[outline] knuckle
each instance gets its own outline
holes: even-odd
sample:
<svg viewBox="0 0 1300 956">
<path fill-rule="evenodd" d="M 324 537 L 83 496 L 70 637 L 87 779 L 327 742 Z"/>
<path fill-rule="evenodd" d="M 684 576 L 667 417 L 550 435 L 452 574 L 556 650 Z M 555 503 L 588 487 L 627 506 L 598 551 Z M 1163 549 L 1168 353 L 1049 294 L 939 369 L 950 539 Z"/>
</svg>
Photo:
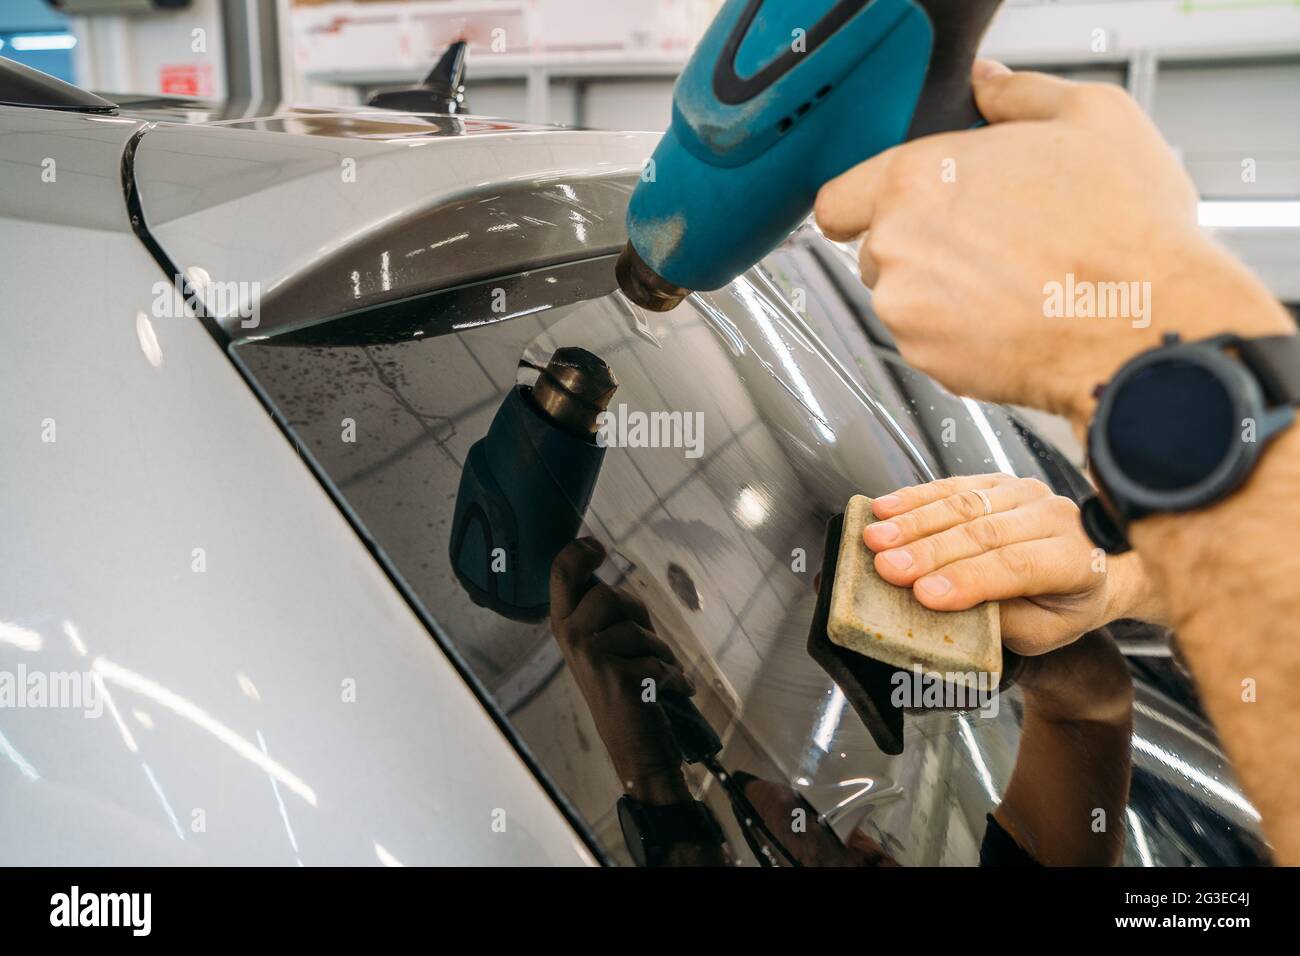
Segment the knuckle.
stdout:
<svg viewBox="0 0 1300 956">
<path fill-rule="evenodd" d="M 598 582 L 591 587 L 585 596 L 584 600 L 588 600 L 595 604 L 604 604 L 612 602 L 618 603 L 618 594 L 611 586 L 603 582 Z"/>
<path fill-rule="evenodd" d="M 1117 107 L 1126 105 L 1131 101 L 1126 91 L 1118 86 L 1106 83 L 1085 83 L 1079 85 L 1068 94 L 1074 105 L 1086 111 L 1096 111 L 1111 110 Z"/>
<path fill-rule="evenodd" d="M 569 554 L 562 552 L 553 563 L 551 572 L 553 580 L 567 588 L 571 585 L 575 575 L 575 571 L 572 558 Z"/>
<path fill-rule="evenodd" d="M 951 496 L 948 500 L 949 506 L 958 517 L 968 521 L 984 514 L 984 499 L 972 489 L 968 489 Z"/>
<path fill-rule="evenodd" d="M 880 227 L 876 225 L 865 234 L 860 249 L 860 259 L 865 255 L 878 264 L 888 253 L 888 237 Z"/>
<path fill-rule="evenodd" d="M 928 569 L 940 566 L 940 548 L 933 538 L 924 538 L 908 545 L 907 548 L 913 556 L 914 564 L 910 570 L 914 573 L 923 573 Z"/>
<path fill-rule="evenodd" d="M 634 623 L 628 620 L 621 620 L 603 629 L 599 633 L 602 640 L 619 639 L 627 638 L 634 635 L 636 629 Z"/>
<path fill-rule="evenodd" d="M 893 273 L 886 274 L 882 272 L 872 290 L 871 299 L 872 308 L 880 319 L 888 325 L 901 313 L 899 297 L 895 284 L 887 277 Z M 879 266 L 878 259 L 874 263 Z"/>
<path fill-rule="evenodd" d="M 1048 507 L 1058 516 L 1063 519 L 1069 520 L 1073 520 L 1079 515 L 1079 509 L 1075 502 L 1066 496 L 1054 495 L 1048 499 Z"/>
<path fill-rule="evenodd" d="M 898 528 L 900 535 L 899 541 L 904 542 L 908 541 L 917 535 L 919 528 L 917 519 L 914 513 L 910 512 L 898 515 L 888 520 Z"/>
<path fill-rule="evenodd" d="M 1015 480 L 1030 498 L 1046 498 L 1053 494 L 1052 489 L 1044 482 L 1037 478 L 1028 477 L 1026 478 L 1020 478 Z"/>
<path fill-rule="evenodd" d="M 984 518 L 963 526 L 964 531 L 970 541 L 978 548 L 983 551 L 993 551 L 1003 546 L 1004 538 L 1000 523 Z"/>
<path fill-rule="evenodd" d="M 1032 554 L 1024 549 L 1007 549 L 999 554 L 1002 566 L 1017 581 L 1033 579 L 1037 575 L 1038 564 Z"/>
<path fill-rule="evenodd" d="M 833 182 L 827 184 L 820 189 L 816 197 L 814 205 L 814 217 L 820 227 L 834 231 L 834 227 L 838 210 L 837 191 Z"/>
</svg>

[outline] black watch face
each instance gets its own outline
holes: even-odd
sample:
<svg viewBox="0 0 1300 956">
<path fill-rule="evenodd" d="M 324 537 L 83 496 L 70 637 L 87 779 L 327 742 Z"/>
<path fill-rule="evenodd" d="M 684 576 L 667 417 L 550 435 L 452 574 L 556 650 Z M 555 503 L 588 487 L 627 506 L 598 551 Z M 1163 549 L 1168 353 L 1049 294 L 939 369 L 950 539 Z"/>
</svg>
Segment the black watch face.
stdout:
<svg viewBox="0 0 1300 956">
<path fill-rule="evenodd" d="M 1172 492 L 1192 488 L 1209 478 L 1231 453 L 1239 436 L 1234 403 L 1227 389 L 1211 370 L 1195 362 L 1174 359 L 1145 366 L 1126 379 L 1113 399 L 1104 434 L 1116 467 L 1131 481 L 1151 490 Z"/>
</svg>

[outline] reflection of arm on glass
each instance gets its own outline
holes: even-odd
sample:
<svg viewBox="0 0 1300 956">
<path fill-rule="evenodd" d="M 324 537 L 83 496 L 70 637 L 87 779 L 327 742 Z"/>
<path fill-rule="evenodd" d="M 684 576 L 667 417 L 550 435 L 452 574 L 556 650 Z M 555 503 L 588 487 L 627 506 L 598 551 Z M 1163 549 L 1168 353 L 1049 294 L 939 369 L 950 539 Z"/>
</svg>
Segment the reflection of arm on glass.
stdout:
<svg viewBox="0 0 1300 956">
<path fill-rule="evenodd" d="M 683 754 L 664 706 L 693 697 L 696 689 L 669 645 L 654 634 L 645 606 L 633 596 L 592 579 L 606 551 L 592 538 L 581 539 L 562 549 L 551 572 L 550 607 L 552 632 L 584 697 L 626 795 L 619 816 L 638 862 L 653 865 L 720 865 L 727 862 L 720 833 L 691 793 L 682 770 Z M 677 808 L 678 820 L 665 820 L 664 808 Z M 666 832 L 650 833 L 656 826 Z"/>
<path fill-rule="evenodd" d="M 992 817 L 1037 863 L 1050 866 L 1099 866 L 1120 864 L 1125 844 L 1124 810 L 1128 800 L 1130 778 L 1133 688 L 1128 668 L 1111 638 L 1096 630 L 1066 646 L 1041 656 L 1025 658 L 1018 677 L 1025 707 L 1017 761 L 1002 801 Z"/>
</svg>

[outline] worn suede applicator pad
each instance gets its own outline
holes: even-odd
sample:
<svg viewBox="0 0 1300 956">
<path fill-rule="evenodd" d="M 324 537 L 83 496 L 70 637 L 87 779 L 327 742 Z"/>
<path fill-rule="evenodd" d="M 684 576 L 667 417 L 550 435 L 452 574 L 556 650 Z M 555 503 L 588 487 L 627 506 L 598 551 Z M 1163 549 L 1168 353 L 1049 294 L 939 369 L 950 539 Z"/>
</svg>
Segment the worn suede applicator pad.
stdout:
<svg viewBox="0 0 1300 956">
<path fill-rule="evenodd" d="M 915 598 L 910 588 L 898 587 L 883 580 L 874 569 L 874 555 L 863 542 L 863 529 L 875 521 L 870 497 L 853 496 L 845 510 L 826 629 L 827 636 L 834 644 L 906 671 L 918 665 L 923 671 L 945 673 L 950 681 L 973 686 L 978 672 L 1001 675 L 1003 665 L 998 603 L 991 601 L 961 612 L 939 612 L 924 607 Z"/>
</svg>

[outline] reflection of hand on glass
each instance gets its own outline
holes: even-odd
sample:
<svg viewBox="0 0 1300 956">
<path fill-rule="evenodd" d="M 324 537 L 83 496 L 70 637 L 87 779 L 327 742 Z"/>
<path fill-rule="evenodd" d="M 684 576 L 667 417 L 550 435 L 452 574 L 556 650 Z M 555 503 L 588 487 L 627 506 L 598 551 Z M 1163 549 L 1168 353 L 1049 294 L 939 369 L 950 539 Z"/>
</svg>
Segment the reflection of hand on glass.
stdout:
<svg viewBox="0 0 1300 956">
<path fill-rule="evenodd" d="M 1007 647 L 1022 655 L 1043 654 L 1107 622 L 1128 617 L 1159 621 L 1165 617 L 1159 597 L 1136 555 L 1104 559 L 1083 532 L 1077 506 L 1038 480 L 993 474 L 950 478 L 906 488 L 874 500 L 873 512 L 880 520 L 864 529 L 864 543 L 876 553 L 875 566 L 881 577 L 899 586 L 909 586 L 921 604 L 940 611 L 962 610 L 990 600 L 1001 601 L 1002 636 Z"/>
<path fill-rule="evenodd" d="M 1133 686 L 1128 667 L 1111 638 L 1096 630 L 1067 646 L 1042 656 L 1026 658 L 1017 680 L 1026 706 L 1016 764 L 1002 802 L 993 815 L 997 822 L 1036 862 L 1051 866 L 1115 865 L 1121 861 L 1125 839 L 1124 815 L 1130 783 Z"/>
<path fill-rule="evenodd" d="M 681 768 L 682 757 L 672 735 L 669 721 L 656 701 L 663 692 L 689 698 L 695 690 L 670 647 L 653 633 L 646 608 L 634 597 L 591 578 L 606 555 L 602 546 L 592 538 L 582 538 L 565 547 L 554 561 L 551 577 L 551 628 L 572 674 L 581 690 L 626 793 L 645 803 L 661 805 L 691 800 Z"/>
<path fill-rule="evenodd" d="M 647 610 L 635 597 L 594 580 L 593 575 L 605 557 L 604 548 L 592 538 L 572 542 L 557 555 L 552 567 L 550 586 L 551 630 L 582 693 L 626 795 L 643 808 L 630 815 L 642 819 L 637 829 L 661 831 L 638 833 L 638 839 L 655 843 L 656 859 L 650 865 L 721 865 L 727 863 L 717 825 L 702 822 L 698 813 L 688 816 L 690 826 L 656 828 L 654 812 L 697 809 L 682 771 L 682 755 L 662 703 L 670 697 L 684 701 L 696 691 L 670 647 L 654 634 Z M 624 808 L 620 802 L 620 823 Z"/>
</svg>

